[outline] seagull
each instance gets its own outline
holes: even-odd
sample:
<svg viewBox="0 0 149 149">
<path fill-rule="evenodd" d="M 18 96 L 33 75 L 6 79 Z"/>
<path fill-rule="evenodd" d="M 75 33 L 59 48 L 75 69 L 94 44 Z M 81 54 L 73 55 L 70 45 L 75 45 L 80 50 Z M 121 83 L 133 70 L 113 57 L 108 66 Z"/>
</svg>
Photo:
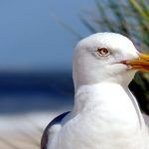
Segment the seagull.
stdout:
<svg viewBox="0 0 149 149">
<path fill-rule="evenodd" d="M 141 53 L 136 49 L 131 40 L 121 34 L 105 32 L 103 33 L 97 33 L 89 36 L 81 40 L 77 45 L 74 52 L 73 69 L 73 77 L 75 94 L 74 97 L 74 105 L 72 111 L 63 113 L 51 121 L 44 131 L 41 142 L 41 149 L 149 149 L 149 136 L 148 127 L 142 114 L 135 98 L 129 90 L 128 86 L 137 71 L 149 71 L 149 55 Z"/>
</svg>

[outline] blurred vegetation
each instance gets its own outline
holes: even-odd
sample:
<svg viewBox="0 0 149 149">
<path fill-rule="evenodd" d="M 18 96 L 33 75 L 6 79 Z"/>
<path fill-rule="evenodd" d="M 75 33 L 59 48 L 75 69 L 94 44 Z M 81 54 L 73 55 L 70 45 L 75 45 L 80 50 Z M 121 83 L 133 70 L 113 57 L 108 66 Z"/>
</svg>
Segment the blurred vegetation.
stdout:
<svg viewBox="0 0 149 149">
<path fill-rule="evenodd" d="M 89 12 L 82 13 L 81 18 L 82 23 L 91 31 L 91 33 L 108 31 L 112 32 L 116 32 L 125 35 L 131 39 L 139 50 L 145 52 L 145 53 L 149 53 L 149 1 L 147 0 L 121 0 L 117 1 L 113 0 L 105 0 L 101 1 L 99 0 L 95 0 L 95 1 L 97 8 L 96 12 L 93 13 Z M 145 73 L 138 73 L 135 78 L 130 85 L 130 90 L 134 93 L 138 100 L 141 108 L 145 113 L 149 114 L 149 74 Z"/>
</svg>

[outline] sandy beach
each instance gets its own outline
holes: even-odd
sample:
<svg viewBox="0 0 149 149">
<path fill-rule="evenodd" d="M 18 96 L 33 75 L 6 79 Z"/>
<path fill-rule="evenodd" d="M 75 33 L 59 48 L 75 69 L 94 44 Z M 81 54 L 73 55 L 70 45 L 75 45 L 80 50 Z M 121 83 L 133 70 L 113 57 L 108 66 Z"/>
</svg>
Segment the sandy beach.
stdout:
<svg viewBox="0 0 149 149">
<path fill-rule="evenodd" d="M 51 120 L 57 115 L 65 111 L 67 109 L 63 109 L 63 110 L 56 112 L 52 112 L 34 113 L 22 114 L 10 116 L 0 116 L 0 148 L 3 149 L 39 149 L 40 143 L 41 138 L 43 130 L 49 122 Z"/>
</svg>

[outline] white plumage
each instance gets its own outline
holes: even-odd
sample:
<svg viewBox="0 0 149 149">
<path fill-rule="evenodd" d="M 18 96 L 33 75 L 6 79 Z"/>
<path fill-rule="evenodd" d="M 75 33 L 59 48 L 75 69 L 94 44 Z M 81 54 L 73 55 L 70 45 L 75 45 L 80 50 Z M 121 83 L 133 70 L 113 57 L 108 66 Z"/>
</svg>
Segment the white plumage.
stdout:
<svg viewBox="0 0 149 149">
<path fill-rule="evenodd" d="M 42 140 L 42 149 L 149 149 L 149 134 L 145 123 L 136 100 L 130 92 L 128 88 L 128 85 L 133 78 L 137 70 L 149 70 L 149 56 L 141 54 L 137 51 L 132 42 L 127 38 L 119 34 L 113 33 L 97 33 L 86 38 L 80 41 L 76 47 L 74 54 L 73 69 L 73 77 L 75 89 L 75 95 L 74 108 L 70 113 L 63 116 L 58 120 L 52 122 L 45 132 L 47 139 L 46 141 Z"/>
</svg>

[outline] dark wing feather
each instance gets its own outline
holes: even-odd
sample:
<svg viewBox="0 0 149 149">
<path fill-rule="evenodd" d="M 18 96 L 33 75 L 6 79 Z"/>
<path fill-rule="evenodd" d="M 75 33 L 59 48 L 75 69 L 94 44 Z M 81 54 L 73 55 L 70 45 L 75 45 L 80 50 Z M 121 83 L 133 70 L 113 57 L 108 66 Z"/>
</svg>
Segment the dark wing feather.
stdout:
<svg viewBox="0 0 149 149">
<path fill-rule="evenodd" d="M 71 111 L 67 111 L 69 112 L 66 112 L 58 116 L 51 121 L 47 126 L 43 133 L 41 141 L 41 149 L 47 149 L 47 146 L 49 134 L 48 133 L 51 127 L 56 124 L 61 123 L 62 119 Z"/>
</svg>

